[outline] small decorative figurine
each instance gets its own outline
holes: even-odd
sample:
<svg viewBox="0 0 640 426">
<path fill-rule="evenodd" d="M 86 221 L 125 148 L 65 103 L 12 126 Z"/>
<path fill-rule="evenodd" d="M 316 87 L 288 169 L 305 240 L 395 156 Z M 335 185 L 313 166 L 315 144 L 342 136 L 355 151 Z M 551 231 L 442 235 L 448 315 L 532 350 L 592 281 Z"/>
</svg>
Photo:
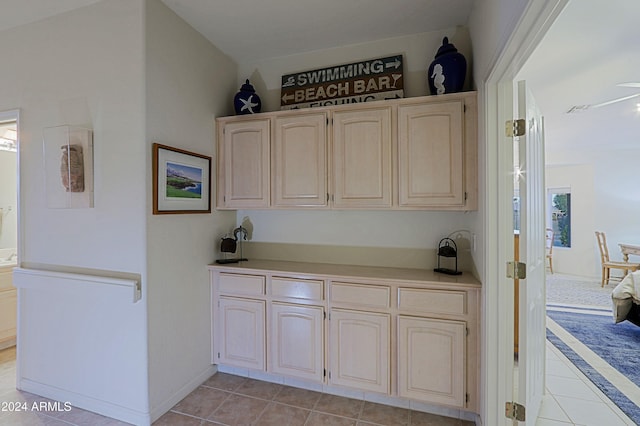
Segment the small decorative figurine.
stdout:
<svg viewBox="0 0 640 426">
<path fill-rule="evenodd" d="M 261 110 L 261 102 L 260 98 L 256 93 L 248 78 L 245 83 L 241 87 L 239 92 L 234 96 L 234 105 L 235 111 L 238 115 L 259 113 Z"/>
<path fill-rule="evenodd" d="M 438 95 L 448 93 L 460 92 L 463 88 L 466 72 L 466 61 L 463 55 L 459 53 L 453 44 L 449 43 L 448 38 L 444 37 L 442 45 L 438 50 L 433 61 L 428 70 L 428 80 L 431 94 Z"/>
</svg>

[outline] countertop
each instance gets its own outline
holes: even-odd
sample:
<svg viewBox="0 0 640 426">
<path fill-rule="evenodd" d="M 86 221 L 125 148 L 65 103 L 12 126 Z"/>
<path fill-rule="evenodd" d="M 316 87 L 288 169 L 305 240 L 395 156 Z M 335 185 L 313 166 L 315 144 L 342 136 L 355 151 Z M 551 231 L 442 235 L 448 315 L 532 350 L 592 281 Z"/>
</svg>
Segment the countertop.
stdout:
<svg viewBox="0 0 640 426">
<path fill-rule="evenodd" d="M 316 277 L 329 278 L 360 278 L 370 280 L 392 280 L 398 282 L 413 282 L 420 283 L 427 282 L 441 284 L 452 284 L 473 287 L 481 287 L 480 283 L 472 274 L 464 272 L 460 275 L 448 275 L 432 271 L 434 270 L 366 266 L 304 262 L 296 262 L 265 260 L 256 259 L 230 264 L 211 264 L 207 266 L 211 270 L 250 274 L 261 273 L 268 275 L 276 275 L 280 273 L 288 275 L 295 275 L 299 278 L 312 278 Z"/>
</svg>

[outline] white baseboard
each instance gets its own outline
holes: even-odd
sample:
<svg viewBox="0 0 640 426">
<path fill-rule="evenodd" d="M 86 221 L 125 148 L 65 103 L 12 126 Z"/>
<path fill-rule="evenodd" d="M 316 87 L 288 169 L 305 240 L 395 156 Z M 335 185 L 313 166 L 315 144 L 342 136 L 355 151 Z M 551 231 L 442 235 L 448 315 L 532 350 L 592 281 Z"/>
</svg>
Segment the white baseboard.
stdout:
<svg viewBox="0 0 640 426">
<path fill-rule="evenodd" d="M 151 423 L 150 413 L 138 411 L 133 409 L 113 404 L 107 401 L 100 400 L 37 382 L 22 378 L 17 380 L 17 389 L 47 398 L 64 403 L 69 403 L 71 406 L 89 411 L 125 422 L 141 426 L 149 426 Z"/>
<path fill-rule="evenodd" d="M 151 421 L 154 422 L 163 415 L 184 398 L 196 389 L 214 374 L 218 371 L 217 366 L 215 365 L 211 365 L 199 374 L 193 379 L 175 393 L 168 398 L 157 407 L 152 408 L 151 413 Z"/>
</svg>

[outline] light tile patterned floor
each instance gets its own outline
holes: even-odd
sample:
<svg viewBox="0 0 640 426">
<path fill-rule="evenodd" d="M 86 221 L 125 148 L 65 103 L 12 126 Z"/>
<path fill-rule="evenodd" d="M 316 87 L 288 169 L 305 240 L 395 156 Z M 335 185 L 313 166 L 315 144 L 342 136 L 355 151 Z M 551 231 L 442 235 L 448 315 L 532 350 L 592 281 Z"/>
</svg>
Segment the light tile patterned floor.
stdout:
<svg viewBox="0 0 640 426">
<path fill-rule="evenodd" d="M 308 426 L 323 425 L 408 425 L 443 426 L 472 426 L 472 422 L 448 418 L 406 409 L 387 406 L 370 402 L 290 387 L 222 373 L 218 373 L 175 406 L 172 410 L 157 421 L 154 425 L 163 426 L 206 424 L 197 421 L 205 421 L 227 425 L 304 425 Z"/>
<path fill-rule="evenodd" d="M 317 393 L 225 374 L 217 374 L 179 403 L 153 425 L 162 426 L 236 424 L 283 425 L 354 425 L 358 426 L 395 425 L 462 426 L 472 423 L 453 419 L 356 400 Z M 547 341 L 547 390 L 536 426 L 630 426 L 634 424 L 561 353 Z M 557 304 L 595 306 L 610 306 L 610 293 L 614 285 L 601 289 L 597 281 L 553 274 L 547 284 L 548 302 Z M 0 413 L 0 425 L 92 426 L 124 426 L 122 422 L 74 408 L 70 412 L 38 413 Z M 15 347 L 0 352 L 0 401 L 25 401 L 29 403 L 46 399 L 15 390 Z"/>
<path fill-rule="evenodd" d="M 630 419 L 563 355 L 557 348 L 547 341 L 546 392 L 536 426 L 600 426 L 633 425 L 637 424 Z M 611 309 L 611 292 L 618 282 L 613 280 L 608 286 L 601 287 L 600 280 L 559 274 L 547 274 L 547 303 L 550 308 L 564 310 L 566 306 L 578 309 L 594 307 Z M 547 317 L 547 324 L 550 329 L 584 359 L 594 366 L 605 364 L 598 356 Z M 632 400 L 640 404 L 640 389 L 611 368 L 596 369 Z"/>
<path fill-rule="evenodd" d="M 472 423 L 345 398 L 277 385 L 225 374 L 219 374 L 214 376 L 177 405 L 153 425 L 160 426 L 237 424 L 280 425 L 369 425 L 407 425 L 458 426 Z M 547 342 L 547 393 L 544 398 L 537 426 L 620 426 L 635 425 L 585 377 L 551 344 Z M 69 412 L 55 413 L 0 413 L 0 424 L 22 426 L 30 425 L 65 426 L 124 426 L 124 423 L 82 410 L 74 408 Z M 0 351 L 0 401 L 24 401 L 30 403 L 46 399 L 15 390 L 15 349 Z"/>
<path fill-rule="evenodd" d="M 537 426 L 631 426 L 636 424 L 630 419 L 587 378 L 556 348 L 548 341 L 546 360 L 547 365 L 546 382 L 546 391 L 536 425 Z"/>
<path fill-rule="evenodd" d="M 449 418 L 426 413 L 300 389 L 222 373 L 217 373 L 175 406 L 153 425 L 157 426 L 256 425 L 272 426 L 299 425 L 311 426 L 322 425 L 339 426 L 344 425 L 363 426 L 386 425 L 471 426 L 472 422 Z M 58 426 L 124 426 L 125 423 L 73 407 L 69 412 L 0 412 L 0 425 L 31 426 L 35 425 Z M 34 401 L 48 401 L 44 398 L 15 390 L 15 347 L 0 352 L 0 402 L 26 402 L 29 408 Z"/>
</svg>

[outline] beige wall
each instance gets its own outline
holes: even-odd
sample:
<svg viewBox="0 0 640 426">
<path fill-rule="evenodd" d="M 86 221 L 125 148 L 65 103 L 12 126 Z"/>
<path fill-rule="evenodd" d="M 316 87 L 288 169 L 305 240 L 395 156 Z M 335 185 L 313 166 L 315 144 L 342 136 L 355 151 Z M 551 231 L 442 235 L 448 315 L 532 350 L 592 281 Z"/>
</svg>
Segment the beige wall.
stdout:
<svg viewBox="0 0 640 426">
<path fill-rule="evenodd" d="M 142 142 L 146 158 L 146 194 L 148 290 L 148 322 L 150 407 L 153 420 L 174 405 L 213 373 L 211 362 L 211 328 L 208 272 L 205 266 L 217 259 L 219 236 L 234 226 L 235 216 L 233 212 L 214 212 L 210 214 L 151 215 L 151 161 L 152 143 L 156 142 L 204 155 L 213 157 L 212 175 L 215 176 L 214 117 L 228 113 L 228 102 L 235 92 L 233 86 L 237 71 L 236 64 L 158 0 L 146 0 L 145 4 L 146 136 Z"/>
<path fill-rule="evenodd" d="M 274 58 L 257 62 L 239 64 L 237 90 L 248 77 L 263 101 L 263 111 L 280 110 L 280 88 L 282 75 L 371 59 L 401 54 L 403 55 L 405 97 L 430 95 L 427 83 L 427 70 L 442 42 L 443 37 L 447 37 L 465 57 L 468 63 L 467 71 L 468 77 L 465 81 L 465 90 L 471 90 L 471 72 L 472 66 L 471 43 L 467 27 L 456 27 L 438 31 L 381 40 L 314 51 L 309 53 Z"/>
<path fill-rule="evenodd" d="M 472 229 L 478 212 L 432 212 L 338 211 L 303 211 L 299 210 L 273 211 L 246 210 L 237 212 L 237 224 L 248 218 L 253 226 L 252 241 L 264 243 L 283 243 L 330 247 L 340 247 L 345 256 L 345 262 L 361 262 L 360 248 L 412 249 L 424 251 L 426 257 L 422 265 L 427 268 L 432 266 L 436 259 L 431 254 L 441 238 L 458 229 Z M 465 55 L 468 63 L 468 77 L 465 83 L 467 89 L 473 87 L 470 77 L 472 68 L 471 42 L 466 28 L 458 27 L 439 31 L 339 47 L 251 63 L 239 64 L 236 91 L 245 79 L 249 78 L 263 101 L 263 111 L 279 110 L 281 76 L 285 74 L 403 53 L 405 98 L 428 95 L 427 69 L 442 42 L 443 37 L 447 36 L 460 52 Z M 302 250 L 306 254 L 312 251 Z"/>
<path fill-rule="evenodd" d="M 93 351 L 90 341 L 74 340 L 61 326 L 58 342 L 74 341 L 72 346 L 64 344 L 56 348 L 56 356 L 64 353 L 65 363 L 79 368 L 64 372 L 63 382 L 76 384 L 75 389 L 88 389 L 103 397 L 101 407 L 125 413 L 132 419 L 144 419 L 148 414 L 148 389 L 146 323 L 146 202 L 147 150 L 144 142 L 143 69 L 142 1 L 111 0 L 100 2 L 43 20 L 0 32 L 0 49 L 12 59 L 0 66 L 0 111 L 20 109 L 20 186 L 21 262 L 24 267 L 36 265 L 47 269 L 70 271 L 100 270 L 110 274 L 127 274 L 135 276 L 143 282 L 143 300 L 124 309 L 116 305 L 110 313 L 128 324 L 119 337 L 128 344 L 115 346 L 113 354 Z M 52 209 L 46 207 L 42 141 L 44 128 L 66 124 L 84 126 L 94 129 L 94 208 Z M 56 360 L 28 343 L 47 341 L 37 337 L 43 330 L 32 327 L 51 319 L 37 304 L 42 292 L 21 289 L 19 294 L 18 381 L 30 377 L 55 378 L 37 385 L 51 389 L 69 389 L 56 382 Z M 51 291 L 47 306 L 57 306 L 65 313 L 64 306 L 74 305 L 76 294 L 62 291 Z M 109 381 L 99 368 L 85 368 L 80 366 L 101 365 L 102 357 L 109 357 L 108 365 L 126 358 L 126 363 L 110 371 Z M 84 319 L 59 316 L 59 323 L 80 324 Z M 80 394 L 69 395 L 75 402 L 87 403 Z M 49 333 L 47 339 L 56 339 Z"/>
<path fill-rule="evenodd" d="M 596 195 L 594 189 L 594 180 L 593 167 L 589 165 L 570 165 L 566 166 L 550 166 L 546 168 L 546 189 L 567 188 L 571 191 L 571 207 L 572 211 L 571 220 L 571 248 L 553 247 L 553 258 L 554 272 L 589 277 L 599 277 L 599 257 L 594 257 L 595 239 L 594 231 L 595 223 Z M 546 226 L 550 226 L 549 221 Z"/>
<path fill-rule="evenodd" d="M 558 271 L 575 275 L 596 278 L 600 278 L 600 260 L 594 232 L 598 230 L 606 233 L 611 260 L 623 260 L 617 243 L 640 244 L 640 222 L 637 218 L 640 207 L 640 189 L 636 184 L 637 159 L 640 154 L 640 149 L 609 150 L 603 143 L 598 149 L 567 152 L 547 149 L 547 188 L 555 186 L 572 188 L 572 238 L 574 245 L 571 249 L 555 250 L 554 257 L 558 263 Z M 630 261 L 639 261 L 632 257 Z"/>
</svg>

